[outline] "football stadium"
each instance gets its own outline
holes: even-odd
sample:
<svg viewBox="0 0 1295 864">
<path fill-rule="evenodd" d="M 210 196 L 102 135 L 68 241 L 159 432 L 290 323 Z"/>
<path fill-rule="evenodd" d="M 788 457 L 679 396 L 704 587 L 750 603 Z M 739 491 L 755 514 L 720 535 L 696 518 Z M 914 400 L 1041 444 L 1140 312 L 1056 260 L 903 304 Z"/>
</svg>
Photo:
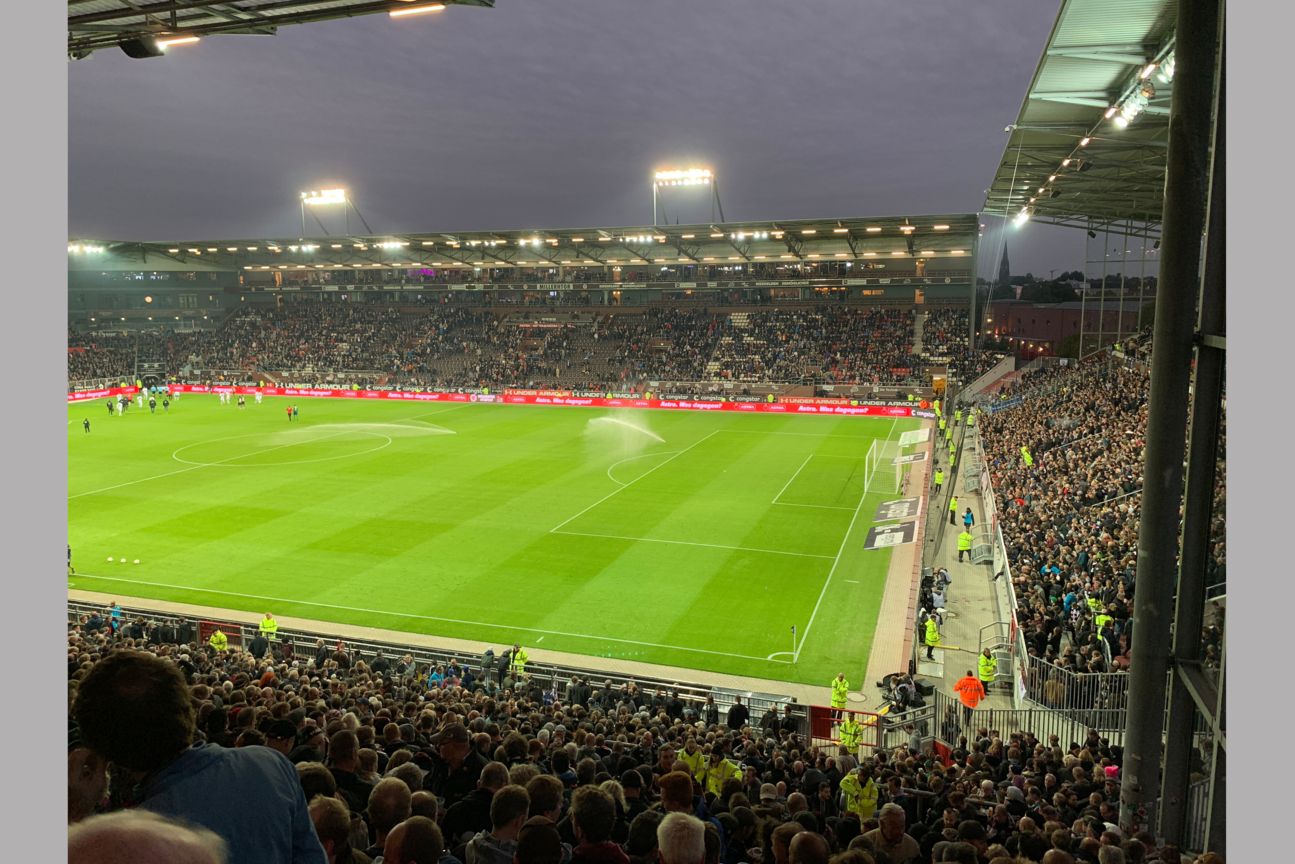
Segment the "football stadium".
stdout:
<svg viewBox="0 0 1295 864">
<path fill-rule="evenodd" d="M 173 861 L 706 864 L 1224 861 L 1225 467 L 1223 4 L 1165 0 L 1062 0 L 976 212 L 895 212 L 845 217 L 725 219 L 718 169 L 692 159 L 651 171 L 652 222 L 518 229 L 501 208 L 494 228 L 430 224 L 414 231 L 374 232 L 359 193 L 333 182 L 302 191 L 284 231 L 155 238 L 69 236 L 67 302 L 69 860 L 88 860 L 107 843 L 146 856 L 161 841 Z M 68 0 L 68 53 L 77 62 L 117 49 L 162 76 L 191 43 L 360 16 L 509 16 L 489 0 L 172 3 Z M 1026 224 L 1073 232 L 1085 249 L 1084 269 L 1047 280 L 1012 276 L 1006 244 Z"/>
</svg>

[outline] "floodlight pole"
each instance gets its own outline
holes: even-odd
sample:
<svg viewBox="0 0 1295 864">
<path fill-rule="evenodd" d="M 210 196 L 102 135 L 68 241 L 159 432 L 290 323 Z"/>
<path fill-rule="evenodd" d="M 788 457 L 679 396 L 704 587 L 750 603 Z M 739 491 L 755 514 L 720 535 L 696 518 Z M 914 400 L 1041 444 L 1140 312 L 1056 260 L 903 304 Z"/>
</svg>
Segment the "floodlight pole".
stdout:
<svg viewBox="0 0 1295 864">
<path fill-rule="evenodd" d="M 655 228 L 658 224 L 657 205 L 658 185 L 658 181 L 653 177 L 652 184 L 652 196 L 653 218 L 652 224 Z"/>
<path fill-rule="evenodd" d="M 298 240 L 303 240 L 306 228 L 305 211 L 305 203 L 304 198 L 300 199 L 301 221 L 301 233 Z"/>
</svg>

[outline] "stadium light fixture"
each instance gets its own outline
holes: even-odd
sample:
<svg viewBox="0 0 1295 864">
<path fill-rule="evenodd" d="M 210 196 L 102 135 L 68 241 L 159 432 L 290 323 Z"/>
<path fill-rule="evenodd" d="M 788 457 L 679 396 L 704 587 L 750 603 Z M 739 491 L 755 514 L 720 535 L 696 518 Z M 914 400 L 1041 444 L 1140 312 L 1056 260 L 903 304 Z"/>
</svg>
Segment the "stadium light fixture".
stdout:
<svg viewBox="0 0 1295 864">
<path fill-rule="evenodd" d="M 714 210 L 718 202 L 717 178 L 713 170 L 706 167 L 691 167 L 687 168 L 667 169 L 656 170 L 653 174 L 652 183 L 653 217 L 653 226 L 658 224 L 658 206 L 659 188 L 666 187 L 710 186 L 712 191 L 712 223 L 714 219 Z M 722 206 L 719 213 L 723 222 Z"/>
<path fill-rule="evenodd" d="M 1091 141 L 1091 137 L 1085 136 L 1080 140 L 1079 145 L 1081 147 L 1087 147 Z"/>
<path fill-rule="evenodd" d="M 200 38 L 196 36 L 178 36 L 156 40 L 156 45 L 163 50 L 173 46 L 180 45 L 193 44 L 199 42 Z"/>
<path fill-rule="evenodd" d="M 445 5 L 441 3 L 434 3 L 390 10 L 388 15 L 392 18 L 406 17 L 415 15 L 440 12 L 445 9 Z"/>
<path fill-rule="evenodd" d="M 865 229 L 867 233 L 880 233 L 882 230 L 882 228 L 878 226 L 870 226 Z"/>
<path fill-rule="evenodd" d="M 347 192 L 343 187 L 318 190 L 304 191 L 300 193 L 300 198 L 304 206 L 321 206 L 343 204 L 347 203 Z"/>
</svg>

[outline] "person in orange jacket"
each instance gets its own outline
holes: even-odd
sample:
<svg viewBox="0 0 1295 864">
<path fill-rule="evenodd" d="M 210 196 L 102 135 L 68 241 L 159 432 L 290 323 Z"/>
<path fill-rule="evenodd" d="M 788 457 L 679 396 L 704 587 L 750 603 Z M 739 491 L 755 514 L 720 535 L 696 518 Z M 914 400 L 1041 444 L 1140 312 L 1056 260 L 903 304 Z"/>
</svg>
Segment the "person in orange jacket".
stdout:
<svg viewBox="0 0 1295 864">
<path fill-rule="evenodd" d="M 970 727 L 972 712 L 986 695 L 984 686 L 973 670 L 968 670 L 965 676 L 957 681 L 953 688 L 963 705 L 963 713 L 964 725 Z"/>
</svg>

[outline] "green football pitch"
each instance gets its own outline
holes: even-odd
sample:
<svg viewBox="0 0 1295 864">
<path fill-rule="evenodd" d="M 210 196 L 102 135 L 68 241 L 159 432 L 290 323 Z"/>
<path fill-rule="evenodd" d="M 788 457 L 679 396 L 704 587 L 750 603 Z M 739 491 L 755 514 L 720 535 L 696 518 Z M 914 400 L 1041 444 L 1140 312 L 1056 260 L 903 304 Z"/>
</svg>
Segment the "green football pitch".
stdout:
<svg viewBox="0 0 1295 864">
<path fill-rule="evenodd" d="M 300 418 L 289 423 L 282 397 L 240 409 L 209 395 L 186 394 L 164 411 L 133 407 L 123 416 L 109 416 L 104 401 L 68 406 L 68 521 L 78 589 L 475 640 L 497 646 L 515 641 L 540 648 L 813 684 L 844 670 L 856 680 L 866 668 L 891 552 L 862 548 L 878 503 L 895 498 L 894 468 L 884 459 L 865 491 L 865 456 L 874 439 L 891 446 L 916 420 L 496 405 L 298 400 Z"/>
</svg>

